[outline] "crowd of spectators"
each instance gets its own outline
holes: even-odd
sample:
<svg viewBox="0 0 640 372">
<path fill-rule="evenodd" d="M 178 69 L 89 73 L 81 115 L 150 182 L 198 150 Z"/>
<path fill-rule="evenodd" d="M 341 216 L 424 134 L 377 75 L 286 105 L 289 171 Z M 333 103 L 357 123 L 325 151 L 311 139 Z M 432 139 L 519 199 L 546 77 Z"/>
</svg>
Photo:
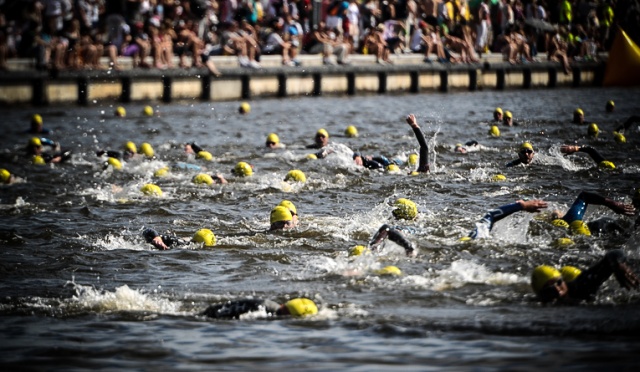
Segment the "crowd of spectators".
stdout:
<svg viewBox="0 0 640 372">
<path fill-rule="evenodd" d="M 545 52 L 550 60 L 561 62 L 569 73 L 571 60 L 595 59 L 598 52 L 610 48 L 617 24 L 625 27 L 630 34 L 637 37 L 640 21 L 638 0 L 579 0 L 238 0 L 0 0 L 0 69 L 6 70 L 8 58 L 34 58 L 36 68 L 44 70 L 121 68 L 118 62 L 121 56 L 131 57 L 135 68 L 166 68 L 183 67 L 208 67 L 212 74 L 219 74 L 212 57 L 223 55 L 237 56 L 239 65 L 248 68 L 260 68 L 260 55 L 280 54 L 284 66 L 300 66 L 299 53 L 322 54 L 324 64 L 351 64 L 350 55 L 357 53 L 374 55 L 379 64 L 391 64 L 390 54 L 422 53 L 427 63 L 475 63 L 484 52 L 502 53 L 505 60 L 515 64 L 534 61 L 538 52 Z M 101 57 L 108 57 L 109 66 L 101 66 Z"/>
</svg>

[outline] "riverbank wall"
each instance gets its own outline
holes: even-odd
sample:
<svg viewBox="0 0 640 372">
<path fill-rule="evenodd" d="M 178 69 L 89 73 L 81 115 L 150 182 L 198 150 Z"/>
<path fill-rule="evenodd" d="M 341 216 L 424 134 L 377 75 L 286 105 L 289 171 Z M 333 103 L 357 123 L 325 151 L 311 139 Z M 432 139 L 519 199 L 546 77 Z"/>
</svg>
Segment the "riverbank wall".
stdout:
<svg viewBox="0 0 640 372">
<path fill-rule="evenodd" d="M 86 105 L 99 102 L 170 102 L 177 100 L 225 101 L 280 97 L 338 95 L 397 94 L 462 91 L 601 86 L 605 67 L 605 62 L 574 62 L 572 74 L 565 74 L 560 64 L 551 62 L 537 62 L 512 65 L 490 55 L 477 64 L 457 64 L 423 63 L 421 55 L 395 56 L 393 65 L 377 65 L 372 56 L 354 56 L 352 65 L 323 66 L 319 56 L 303 56 L 303 67 L 281 67 L 277 56 L 268 56 L 262 62 L 263 67 L 258 69 L 241 68 L 228 61 L 216 61 L 223 76 L 215 77 L 206 69 L 137 69 L 82 71 L 35 71 L 27 68 L 0 72 L 0 105 L 30 104 L 38 106 L 60 104 Z"/>
</svg>

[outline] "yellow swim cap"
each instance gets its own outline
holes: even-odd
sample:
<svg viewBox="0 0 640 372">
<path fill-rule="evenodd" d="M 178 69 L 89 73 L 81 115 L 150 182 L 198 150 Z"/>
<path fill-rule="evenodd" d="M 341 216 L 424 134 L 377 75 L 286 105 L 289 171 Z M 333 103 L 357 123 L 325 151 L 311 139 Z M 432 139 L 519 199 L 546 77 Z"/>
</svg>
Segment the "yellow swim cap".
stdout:
<svg viewBox="0 0 640 372">
<path fill-rule="evenodd" d="M 457 239 L 462 242 L 467 242 L 472 240 L 472 238 L 468 236 L 463 236 L 465 237 L 461 237 L 460 239 Z"/>
<path fill-rule="evenodd" d="M 504 181 L 508 178 L 502 174 L 497 174 L 492 177 L 492 181 L 498 182 L 500 181 Z"/>
<path fill-rule="evenodd" d="M 494 114 L 495 113 L 503 114 L 503 110 L 499 107 L 498 107 L 494 110 Z"/>
<path fill-rule="evenodd" d="M 270 223 L 272 224 L 278 222 L 288 221 L 292 221 L 293 218 L 291 212 L 287 207 L 281 206 L 280 205 L 273 208 L 270 213 Z"/>
<path fill-rule="evenodd" d="M 394 202 L 395 208 L 392 213 L 395 218 L 400 219 L 411 220 L 416 218 L 418 212 L 416 204 L 410 200 L 405 198 L 399 198 Z"/>
<path fill-rule="evenodd" d="M 368 253 L 368 249 L 366 246 L 360 245 L 358 245 L 350 249 L 349 254 L 349 256 L 359 256 L 366 252 L 367 253 Z"/>
<path fill-rule="evenodd" d="M 613 132 L 614 138 L 617 143 L 626 143 L 626 137 L 621 133 L 617 132 Z"/>
<path fill-rule="evenodd" d="M 499 126 L 494 125 L 489 129 L 488 134 L 494 137 L 500 137 L 500 131 L 498 127 Z"/>
<path fill-rule="evenodd" d="M 140 191 L 146 195 L 151 196 L 161 196 L 164 194 L 163 193 L 160 187 L 154 184 L 146 184 L 141 187 Z"/>
<path fill-rule="evenodd" d="M 413 176 L 417 176 L 421 174 L 422 173 L 415 171 L 413 171 L 408 175 Z"/>
<path fill-rule="evenodd" d="M 584 115 L 584 113 L 582 109 L 580 108 L 576 108 L 574 112 L 574 115 Z"/>
<path fill-rule="evenodd" d="M 504 116 L 507 118 L 512 118 L 512 113 L 509 111 L 505 111 Z"/>
<path fill-rule="evenodd" d="M 290 210 L 291 214 L 297 214 L 297 209 L 295 205 L 291 201 L 287 200 L 282 200 L 278 205 L 278 206 L 282 206 Z"/>
<path fill-rule="evenodd" d="M 574 280 L 581 274 L 581 270 L 575 267 L 571 266 L 565 266 L 560 269 L 560 270 L 562 277 L 565 282 L 570 282 Z"/>
<path fill-rule="evenodd" d="M 322 135 L 327 138 L 329 138 L 329 136 L 328 132 L 324 129 L 319 129 L 316 134 L 317 135 Z"/>
<path fill-rule="evenodd" d="M 398 267 L 394 266 L 387 266 L 374 272 L 378 275 L 384 276 L 383 275 L 401 276 L 402 274 L 401 270 Z"/>
<path fill-rule="evenodd" d="M 271 133 L 267 136 L 266 141 L 267 143 L 271 142 L 277 144 L 280 142 L 279 137 L 276 133 Z"/>
<path fill-rule="evenodd" d="M 559 227 L 565 228 L 569 228 L 569 224 L 564 220 L 562 219 L 555 219 L 551 221 L 552 225 Z"/>
<path fill-rule="evenodd" d="M 195 242 L 204 244 L 204 246 L 209 246 L 207 247 L 215 246 L 216 242 L 216 238 L 213 232 L 209 229 L 199 229 L 201 230 L 196 231 L 192 239 Z"/>
<path fill-rule="evenodd" d="M 389 164 L 386 169 L 387 169 L 388 172 L 399 172 L 400 170 L 400 169 L 397 165 L 392 163 L 393 164 Z"/>
<path fill-rule="evenodd" d="M 250 164 L 249 164 L 245 162 L 238 162 L 234 169 L 234 174 L 236 174 L 236 176 L 247 177 L 252 175 L 253 174 L 253 170 Z"/>
<path fill-rule="evenodd" d="M 615 163 L 609 162 L 611 161 L 604 160 L 599 163 L 599 167 L 602 169 L 614 169 L 616 168 L 614 164 Z"/>
<path fill-rule="evenodd" d="M 164 167 L 159 169 L 154 172 L 154 177 L 162 177 L 166 175 L 169 172 L 169 168 L 168 167 Z"/>
<path fill-rule="evenodd" d="M 107 163 L 117 170 L 121 170 L 122 168 L 122 163 L 116 158 L 110 157 L 107 159 Z"/>
<path fill-rule="evenodd" d="M 408 160 L 408 164 L 412 166 L 413 166 L 417 165 L 419 161 L 419 157 L 418 154 L 413 153 L 409 155 Z"/>
<path fill-rule="evenodd" d="M 531 284 L 533 291 L 537 294 L 539 294 L 548 282 L 554 279 L 560 279 L 562 276 L 560 272 L 555 268 L 551 266 L 545 265 L 540 265 L 533 270 L 531 278 Z"/>
<path fill-rule="evenodd" d="M 203 159 L 207 161 L 212 161 L 213 157 L 211 153 L 203 150 L 204 151 L 199 151 L 196 156 L 196 158 Z"/>
<path fill-rule="evenodd" d="M 246 102 L 242 102 L 239 107 L 239 113 L 242 114 L 246 114 L 250 113 L 251 109 L 251 106 Z"/>
<path fill-rule="evenodd" d="M 11 173 L 8 170 L 4 169 L 0 169 L 0 182 L 4 183 L 8 183 L 11 177 Z"/>
<path fill-rule="evenodd" d="M 358 137 L 358 131 L 356 127 L 352 125 L 349 125 L 345 130 L 345 136 L 351 138 Z"/>
<path fill-rule="evenodd" d="M 520 146 L 520 150 L 529 150 L 534 151 L 534 149 L 531 143 L 527 142 L 525 142 Z"/>
<path fill-rule="evenodd" d="M 607 112 L 612 112 L 614 110 L 615 104 L 613 100 L 609 100 L 606 104 L 606 106 L 605 107 Z"/>
<path fill-rule="evenodd" d="M 201 173 L 197 175 L 191 181 L 196 184 L 201 184 L 212 185 L 214 182 L 211 176 L 207 174 Z"/>
<path fill-rule="evenodd" d="M 552 244 L 553 247 L 560 248 L 565 248 L 575 244 L 570 238 L 565 238 L 559 238 L 555 240 Z"/>
<path fill-rule="evenodd" d="M 36 165 L 42 165 L 46 164 L 46 163 L 43 157 L 39 155 L 34 155 L 32 158 L 32 163 Z"/>
<path fill-rule="evenodd" d="M 132 153 L 136 154 L 137 152 L 137 147 L 134 142 L 130 141 L 129 141 L 125 143 L 124 148 L 126 150 Z"/>
<path fill-rule="evenodd" d="M 151 145 L 150 144 L 145 142 L 146 143 L 142 143 L 140 149 L 141 153 L 150 158 L 154 156 L 154 151 Z"/>
<path fill-rule="evenodd" d="M 146 116 L 153 116 L 154 112 L 154 111 L 152 107 L 147 105 L 148 106 L 145 106 L 143 110 L 143 114 Z"/>
<path fill-rule="evenodd" d="M 125 117 L 126 115 L 126 111 L 124 107 L 120 106 L 116 108 L 115 112 L 115 116 L 120 117 Z"/>
<path fill-rule="evenodd" d="M 588 128 L 588 135 L 593 137 L 597 137 L 599 133 L 599 129 L 597 124 L 595 123 L 591 123 Z"/>
<path fill-rule="evenodd" d="M 316 305 L 312 300 L 305 298 L 296 298 L 286 302 L 284 305 L 288 309 L 289 313 L 293 316 L 301 317 L 314 315 L 318 313 L 318 309 Z"/>
<path fill-rule="evenodd" d="M 296 182 L 305 183 L 306 181 L 306 177 L 304 173 L 300 170 L 295 169 L 297 170 L 292 170 L 288 172 L 284 180 L 288 182 Z"/>
<path fill-rule="evenodd" d="M 39 126 L 43 124 L 43 120 L 41 115 L 37 114 L 34 114 L 31 119 L 31 123 Z"/>
<path fill-rule="evenodd" d="M 308 154 L 306 157 L 306 159 L 313 160 L 317 160 L 317 158 L 316 154 Z"/>
<path fill-rule="evenodd" d="M 586 223 L 585 223 L 581 220 L 577 220 L 570 223 L 570 232 L 575 235 L 583 235 L 590 236 L 591 234 L 590 230 Z"/>
<path fill-rule="evenodd" d="M 40 138 L 36 137 L 32 137 L 28 142 L 29 146 L 36 147 L 40 147 L 42 146 L 42 142 L 41 142 Z"/>
</svg>

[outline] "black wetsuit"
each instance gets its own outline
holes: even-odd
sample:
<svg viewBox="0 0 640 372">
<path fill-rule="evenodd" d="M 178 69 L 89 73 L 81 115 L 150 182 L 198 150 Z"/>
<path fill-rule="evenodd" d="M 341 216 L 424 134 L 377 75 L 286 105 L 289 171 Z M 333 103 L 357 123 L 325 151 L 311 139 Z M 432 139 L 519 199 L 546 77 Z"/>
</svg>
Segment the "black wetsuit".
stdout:
<svg viewBox="0 0 640 372">
<path fill-rule="evenodd" d="M 429 172 L 428 146 L 426 140 L 422 131 L 420 127 L 413 127 L 412 128 L 420 146 L 419 157 L 419 165 L 416 172 Z"/>
<path fill-rule="evenodd" d="M 128 150 L 122 151 L 124 152 L 109 150 L 101 150 L 96 152 L 96 156 L 101 156 L 105 154 L 109 157 L 114 158 L 121 160 L 125 160 L 125 161 L 131 158 L 136 154 Z"/>
<path fill-rule="evenodd" d="M 154 239 L 159 236 L 162 240 L 165 245 L 170 248 L 187 244 L 188 243 L 174 235 L 165 234 L 163 235 L 160 234 L 155 230 L 151 228 L 148 228 L 143 231 L 142 235 L 148 243 L 155 245 L 153 242 Z"/>
<path fill-rule="evenodd" d="M 35 152 L 33 147 L 29 146 L 27 148 L 27 152 L 29 156 L 38 155 L 46 162 L 44 163 L 49 163 L 55 158 L 60 157 L 60 162 L 64 162 L 71 159 L 72 154 L 72 150 L 66 150 L 53 153 L 45 152 L 41 152 L 39 155 Z M 43 146 L 48 146 L 54 149 L 58 146 L 54 141 L 43 137 L 40 140 Z"/>
<path fill-rule="evenodd" d="M 615 129 L 616 132 L 620 132 L 624 130 L 627 130 L 632 124 L 640 122 L 640 116 L 632 115 L 634 116 L 629 117 L 624 123 Z"/>
<path fill-rule="evenodd" d="M 586 270 L 582 271 L 580 275 L 571 282 L 567 282 L 568 292 L 569 299 L 584 300 L 589 300 L 596 294 L 602 284 L 613 274 L 623 287 L 625 281 L 620 277 L 624 278 L 624 271 L 626 267 L 626 257 L 622 250 L 616 249 L 607 252 L 601 260 Z"/>
<path fill-rule="evenodd" d="M 365 156 L 358 152 L 354 152 L 353 158 L 361 157 L 362 161 L 362 165 L 366 168 L 371 169 L 382 169 L 393 163 L 384 156 L 380 155 L 380 156 L 369 157 Z"/>
<path fill-rule="evenodd" d="M 265 310 L 268 316 L 275 316 L 283 314 L 283 307 L 279 304 L 271 300 L 255 299 L 241 299 L 243 300 L 229 301 L 223 304 L 211 305 L 202 313 L 207 317 L 221 319 L 237 319 L 244 314 L 261 310 L 261 309 Z"/>
<path fill-rule="evenodd" d="M 415 251 L 414 245 L 408 240 L 404 237 L 399 228 L 394 227 L 384 224 L 379 229 L 374 236 L 369 244 L 369 245 L 374 250 L 383 240 L 387 239 L 403 247 L 407 255 L 413 255 Z"/>
<path fill-rule="evenodd" d="M 597 150 L 590 146 L 586 145 L 582 145 L 578 151 L 579 152 L 583 152 L 588 154 L 596 163 L 596 164 L 600 164 L 601 162 L 606 160 Z"/>
<path fill-rule="evenodd" d="M 585 191 L 583 191 L 578 196 L 570 208 L 562 218 L 565 221 L 569 224 L 577 220 L 582 220 L 589 204 L 598 205 L 603 205 L 608 206 L 613 201 L 599 194 Z M 607 217 L 602 217 L 602 218 L 586 223 L 592 235 L 600 235 L 604 233 L 624 232 L 624 230 L 614 219 Z"/>
</svg>

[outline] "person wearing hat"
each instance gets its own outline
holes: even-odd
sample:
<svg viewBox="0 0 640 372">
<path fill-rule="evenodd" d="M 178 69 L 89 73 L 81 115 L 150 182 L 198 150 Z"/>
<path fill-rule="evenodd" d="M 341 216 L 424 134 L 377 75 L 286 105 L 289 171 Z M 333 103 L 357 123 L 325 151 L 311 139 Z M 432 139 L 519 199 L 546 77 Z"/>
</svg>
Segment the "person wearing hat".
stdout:
<svg viewBox="0 0 640 372">
<path fill-rule="evenodd" d="M 42 116 L 38 114 L 34 114 L 31 118 L 30 125 L 30 129 L 27 130 L 26 133 L 33 134 L 51 134 L 52 132 L 51 130 L 43 127 L 43 121 Z"/>
<path fill-rule="evenodd" d="M 470 232 L 467 236 L 462 238 L 461 240 L 465 241 L 482 238 L 488 238 L 495 223 L 514 213 L 525 210 L 530 213 L 535 213 L 543 209 L 547 208 L 547 203 L 542 200 L 518 200 L 516 202 L 499 207 L 499 208 L 488 211 L 480 221 L 476 225 L 475 229 Z"/>
<path fill-rule="evenodd" d="M 454 146 L 454 152 L 459 152 L 457 153 L 465 154 L 472 151 L 476 151 L 480 149 L 480 146 L 478 142 L 474 140 L 473 140 L 466 142 L 463 147 L 463 145 L 459 143 Z"/>
<path fill-rule="evenodd" d="M 202 314 L 210 318 L 221 319 L 239 319 L 242 315 L 253 312 L 261 311 L 265 311 L 268 317 L 281 316 L 306 317 L 314 315 L 318 313 L 317 305 L 311 300 L 306 298 L 295 298 L 282 304 L 266 299 L 259 299 L 247 298 L 209 306 Z"/>
<path fill-rule="evenodd" d="M 572 123 L 577 124 L 584 124 L 585 122 L 584 113 L 582 109 L 580 108 L 578 108 L 574 110 L 573 116 Z"/>
<path fill-rule="evenodd" d="M 503 125 L 511 127 L 514 126 L 518 126 L 518 123 L 514 122 L 513 120 L 512 113 L 508 110 L 504 112 L 503 119 Z"/>
<path fill-rule="evenodd" d="M 615 169 L 615 165 L 610 161 L 606 160 L 596 149 L 588 145 L 562 145 L 560 151 L 566 155 L 564 156 L 579 152 L 583 152 L 588 154 L 595 162 L 598 166 L 604 169 Z"/>
<path fill-rule="evenodd" d="M 410 114 L 406 117 L 406 121 L 413 130 L 416 137 L 420 146 L 419 157 L 419 163 L 418 167 L 416 171 L 418 172 L 425 173 L 429 172 L 428 146 L 426 140 L 414 114 Z"/>
<path fill-rule="evenodd" d="M 101 156 L 106 155 L 110 158 L 114 158 L 120 160 L 124 160 L 126 161 L 132 159 L 137 153 L 137 147 L 134 142 L 129 141 L 125 143 L 122 152 L 118 151 L 110 150 L 100 150 L 96 152 L 96 155 L 100 157 Z"/>
<path fill-rule="evenodd" d="M 551 223 L 556 226 L 567 228 L 572 234 L 585 235 L 599 235 L 603 233 L 620 232 L 624 231 L 620 225 L 611 218 L 605 217 L 586 223 L 582 220 L 589 205 L 602 205 L 607 207 L 616 213 L 629 216 L 633 216 L 636 211 L 633 204 L 625 204 L 592 192 L 582 191 L 567 212 L 563 216 L 561 211 L 556 210 L 551 213 Z"/>
<path fill-rule="evenodd" d="M 293 202 L 292 202 L 288 200 L 282 200 L 278 205 L 278 206 L 282 206 L 286 208 L 290 211 L 292 218 L 292 222 L 293 228 L 297 226 L 299 221 L 297 213 L 297 209 Z"/>
<path fill-rule="evenodd" d="M 605 106 L 605 109 L 608 114 L 609 113 L 613 112 L 615 108 L 615 104 L 613 100 L 608 100 Z"/>
<path fill-rule="evenodd" d="M 311 149 L 321 149 L 325 147 L 329 144 L 329 134 L 326 129 L 322 128 L 317 131 L 314 138 L 314 144 L 310 145 L 307 145 L 306 148 Z"/>
<path fill-rule="evenodd" d="M 524 142 L 520 147 L 518 153 L 518 158 L 508 163 L 507 163 L 506 167 L 513 167 L 521 164 L 525 165 L 529 165 L 533 162 L 535 153 L 532 145 L 528 142 Z"/>
<path fill-rule="evenodd" d="M 363 155 L 357 151 L 353 153 L 353 158 L 356 165 L 364 167 L 368 169 L 384 169 L 391 164 L 395 164 L 390 161 L 389 159 L 382 155 L 376 156 L 367 155 Z"/>
<path fill-rule="evenodd" d="M 280 142 L 279 136 L 275 133 L 270 133 L 267 137 L 266 139 L 265 146 L 270 149 L 281 149 L 286 147 L 285 145 Z"/>
<path fill-rule="evenodd" d="M 604 282 L 614 275 L 620 286 L 628 290 L 638 289 L 640 282 L 637 276 L 627 264 L 625 255 L 622 250 L 616 249 L 607 252 L 601 260 L 584 271 L 571 266 L 566 266 L 558 270 L 554 266 L 544 265 L 537 266 L 533 271 L 531 277 L 531 287 L 539 300 L 546 303 L 556 301 L 578 302 L 584 300 L 591 300 Z"/>
<path fill-rule="evenodd" d="M 387 239 L 403 247 L 407 256 L 414 257 L 417 255 L 417 250 L 412 242 L 409 241 L 402 233 L 400 228 L 391 226 L 387 224 L 383 224 L 377 231 L 371 240 L 369 244 L 369 250 L 375 250 Z"/>
<path fill-rule="evenodd" d="M 291 211 L 288 206 L 278 205 L 271 210 L 270 215 L 270 231 L 279 230 L 285 230 L 292 229 L 296 227 L 297 217 L 295 222 Z"/>
<path fill-rule="evenodd" d="M 27 155 L 33 157 L 35 162 L 40 163 L 60 163 L 69 160 L 71 157 L 71 150 L 61 151 L 58 143 L 46 138 L 32 137 L 29 141 L 26 148 Z M 42 147 L 45 145 L 51 147 L 54 153 L 44 152 Z"/>
<path fill-rule="evenodd" d="M 187 245 L 190 241 L 185 240 L 178 237 L 174 234 L 160 234 L 155 230 L 151 228 L 146 228 L 142 234 L 146 241 L 159 250 L 168 250 L 172 248 Z M 214 246 L 216 243 L 216 238 L 213 232 L 208 229 L 201 229 L 196 232 L 190 242 L 202 243 L 205 246 Z"/>
<path fill-rule="evenodd" d="M 500 107 L 496 107 L 493 113 L 493 120 L 497 122 L 502 122 L 503 120 L 503 111 Z"/>
<path fill-rule="evenodd" d="M 16 177 L 12 174 L 6 169 L 0 169 L 0 183 L 3 184 L 10 184 L 16 181 Z"/>
</svg>

